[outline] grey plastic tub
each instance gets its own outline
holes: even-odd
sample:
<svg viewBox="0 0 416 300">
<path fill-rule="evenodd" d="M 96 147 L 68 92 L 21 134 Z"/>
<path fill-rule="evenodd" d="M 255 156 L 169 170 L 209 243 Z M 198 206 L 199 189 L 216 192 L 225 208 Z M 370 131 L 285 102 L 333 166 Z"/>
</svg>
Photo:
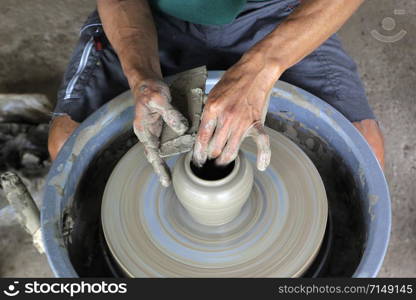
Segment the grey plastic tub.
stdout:
<svg viewBox="0 0 416 300">
<path fill-rule="evenodd" d="M 266 125 L 281 132 L 298 144 L 312 160 L 320 172 L 326 186 L 333 221 L 334 243 L 327 273 L 322 276 L 375 277 L 379 271 L 383 261 L 389 241 L 391 222 L 391 208 L 388 187 L 381 168 L 369 146 L 354 126 L 332 107 L 316 97 L 298 88 L 279 81 L 273 89 Z M 91 260 L 91 255 L 84 254 L 87 250 L 81 249 L 85 243 L 92 243 L 82 239 L 88 235 L 87 229 L 73 230 L 82 220 L 88 213 L 71 215 L 71 211 L 82 206 L 78 205 L 82 196 L 78 191 L 82 184 L 94 185 L 94 177 L 85 178 L 85 174 L 98 155 L 121 135 L 131 132 L 131 126 L 133 118 L 133 103 L 130 91 L 126 92 L 112 100 L 85 120 L 69 139 L 53 164 L 47 179 L 41 215 L 43 237 L 47 255 L 50 266 L 57 277 L 100 276 L 104 275 L 96 271 L 88 272 L 79 269 L 79 265 Z M 209 72 L 207 91 L 211 89 L 220 78 L 222 72 Z M 94 209 L 99 210 L 99 202 Z M 70 235 L 78 235 L 71 239 Z M 99 223 L 99 219 L 93 221 Z"/>
</svg>

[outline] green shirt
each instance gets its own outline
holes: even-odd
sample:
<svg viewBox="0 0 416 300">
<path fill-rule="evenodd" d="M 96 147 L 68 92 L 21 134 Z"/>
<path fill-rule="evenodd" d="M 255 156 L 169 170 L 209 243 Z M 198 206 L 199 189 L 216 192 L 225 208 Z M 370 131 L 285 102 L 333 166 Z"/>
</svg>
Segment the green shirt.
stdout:
<svg viewBox="0 0 416 300">
<path fill-rule="evenodd" d="M 153 8 L 167 14 L 182 20 L 197 24 L 212 25 L 222 25 L 231 23 L 241 11 L 248 0 L 149 0 L 149 2 Z M 265 0 L 256 0 L 260 2 Z"/>
</svg>

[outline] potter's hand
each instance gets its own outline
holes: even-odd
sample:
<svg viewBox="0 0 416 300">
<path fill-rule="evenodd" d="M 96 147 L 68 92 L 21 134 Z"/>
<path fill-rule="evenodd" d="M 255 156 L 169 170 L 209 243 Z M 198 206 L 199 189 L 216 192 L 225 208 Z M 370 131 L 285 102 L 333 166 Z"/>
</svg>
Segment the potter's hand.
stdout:
<svg viewBox="0 0 416 300">
<path fill-rule="evenodd" d="M 159 155 L 160 136 L 164 122 L 176 132 L 180 135 L 184 134 L 188 128 L 188 121 L 170 104 L 171 98 L 168 86 L 163 82 L 159 80 L 145 80 L 132 90 L 136 101 L 134 125 L 134 131 L 138 138 L 143 144 L 145 148 L 145 153 L 148 160 L 152 165 L 155 171 L 158 175 L 160 181 L 163 186 L 169 186 L 170 182 L 170 175 L 169 170 L 165 162 Z"/>
<path fill-rule="evenodd" d="M 367 119 L 359 122 L 354 122 L 353 124 L 360 132 L 367 141 L 377 158 L 382 168 L 384 169 L 384 139 L 381 131 L 376 121 L 371 119 Z"/>
<path fill-rule="evenodd" d="M 257 158 L 257 168 L 262 171 L 266 169 L 270 162 L 271 151 L 268 137 L 263 126 L 268 104 L 269 94 L 274 82 L 266 79 L 263 71 L 258 71 L 256 63 L 248 62 L 242 60 L 229 69 L 218 83 L 209 94 L 204 109 L 194 148 L 193 159 L 194 163 L 200 166 L 204 164 L 207 159 L 216 159 L 217 165 L 225 165 L 233 161 L 237 156 L 241 143 L 245 137 L 250 136 L 255 140 L 258 149 Z"/>
</svg>

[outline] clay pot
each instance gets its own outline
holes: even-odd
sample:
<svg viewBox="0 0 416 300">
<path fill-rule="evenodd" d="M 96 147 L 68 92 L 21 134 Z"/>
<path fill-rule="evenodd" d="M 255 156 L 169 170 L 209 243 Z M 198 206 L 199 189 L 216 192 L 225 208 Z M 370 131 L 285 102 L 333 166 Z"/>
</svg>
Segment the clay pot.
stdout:
<svg viewBox="0 0 416 300">
<path fill-rule="evenodd" d="M 253 187 L 253 172 L 252 167 L 241 151 L 235 161 L 228 166 L 222 169 L 205 167 L 198 169 L 192 165 L 192 153 L 190 152 L 180 157 L 173 169 L 173 186 L 179 200 L 196 222 L 204 225 L 217 226 L 225 224 L 233 220 L 240 213 L 241 209 L 247 200 Z"/>
</svg>

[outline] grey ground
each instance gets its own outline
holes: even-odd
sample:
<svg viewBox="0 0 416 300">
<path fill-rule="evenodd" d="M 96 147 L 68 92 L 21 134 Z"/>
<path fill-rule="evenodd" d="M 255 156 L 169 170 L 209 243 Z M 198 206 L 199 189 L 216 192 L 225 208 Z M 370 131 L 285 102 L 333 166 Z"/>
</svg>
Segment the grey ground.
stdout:
<svg viewBox="0 0 416 300">
<path fill-rule="evenodd" d="M 416 90 L 416 52 L 414 46 L 416 42 L 416 0 L 367 0 L 357 14 L 342 28 L 340 35 L 345 47 L 358 63 L 368 94 L 371 104 L 375 111 L 385 135 L 387 155 L 386 162 L 386 174 L 391 191 L 393 208 L 393 226 L 389 250 L 379 277 L 416 277 Z M 0 15 L 0 93 L 7 92 L 17 93 L 24 92 L 32 92 L 44 93 L 53 100 L 69 55 L 76 41 L 79 27 L 87 15 L 94 7 L 94 1 L 81 0 L 73 1 L 39 0 L 2 0 Z M 52 275 L 45 257 L 37 254 L 27 234 L 18 226 L 10 209 L 6 207 L 0 215 L 0 277 L 25 276 L 43 277 Z M 404 29 L 407 33 L 401 40 L 393 43 L 386 43 L 378 40 L 372 36 L 371 30 L 377 30 L 382 34 L 391 36 Z M 389 31 L 382 27 L 382 20 L 389 16 L 395 20 L 397 26 Z M 405 15 L 395 14 L 395 9 L 402 9 Z"/>
</svg>

